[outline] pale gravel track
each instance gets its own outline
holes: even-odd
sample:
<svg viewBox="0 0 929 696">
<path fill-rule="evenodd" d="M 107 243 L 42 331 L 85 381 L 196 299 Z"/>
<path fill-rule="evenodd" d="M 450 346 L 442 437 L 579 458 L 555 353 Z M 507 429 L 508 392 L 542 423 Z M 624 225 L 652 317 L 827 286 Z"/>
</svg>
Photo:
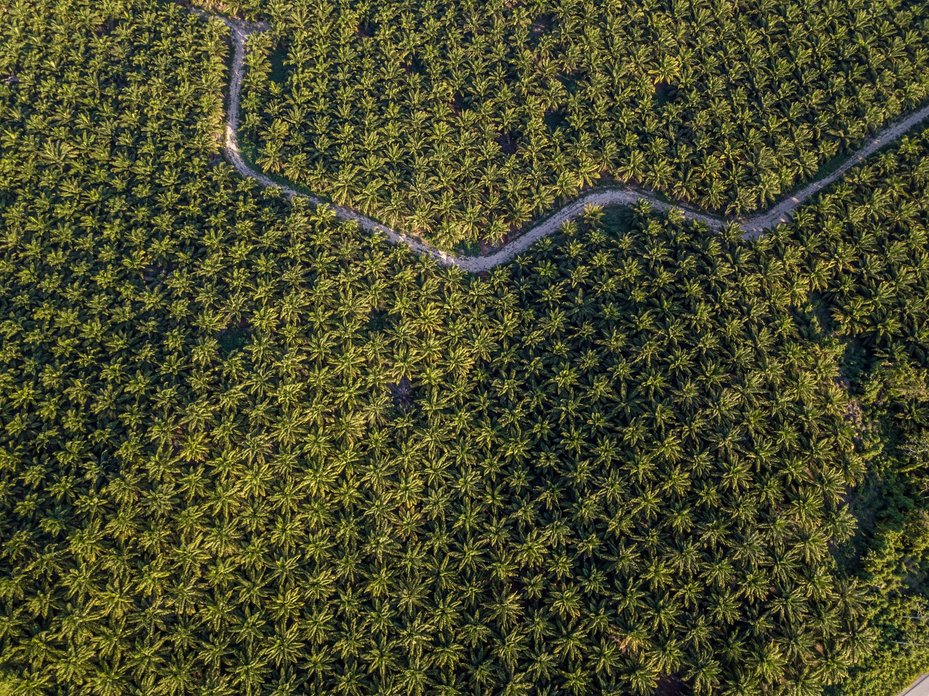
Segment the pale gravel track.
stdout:
<svg viewBox="0 0 929 696">
<path fill-rule="evenodd" d="M 716 231 L 730 224 L 739 225 L 746 238 L 755 238 L 771 227 L 787 221 L 798 207 L 883 147 L 897 140 L 929 116 L 929 104 L 890 125 L 866 142 L 831 173 L 804 186 L 769 209 L 747 217 L 727 218 L 698 211 L 688 206 L 666 202 L 652 192 L 625 186 L 603 187 L 589 191 L 534 225 L 524 233 L 488 255 L 476 256 L 457 255 L 437 248 L 420 239 L 399 232 L 363 214 L 277 182 L 248 165 L 241 153 L 237 139 L 241 91 L 244 72 L 246 42 L 250 34 L 268 29 L 266 23 L 248 23 L 192 8 L 196 14 L 221 20 L 231 31 L 234 50 L 226 114 L 224 154 L 240 174 L 255 180 L 264 186 L 278 188 L 289 197 L 303 197 L 315 205 L 329 207 L 340 220 L 357 222 L 362 229 L 384 236 L 393 243 L 406 245 L 414 251 L 434 258 L 444 265 L 455 266 L 472 273 L 480 273 L 509 262 L 537 241 L 558 231 L 565 222 L 581 216 L 586 208 L 633 204 L 645 200 L 652 208 L 664 211 L 675 209 L 680 210 L 685 218 L 697 221 Z"/>
<path fill-rule="evenodd" d="M 903 692 L 898 696 L 929 696 L 929 674 L 924 674 L 919 677 Z"/>
</svg>

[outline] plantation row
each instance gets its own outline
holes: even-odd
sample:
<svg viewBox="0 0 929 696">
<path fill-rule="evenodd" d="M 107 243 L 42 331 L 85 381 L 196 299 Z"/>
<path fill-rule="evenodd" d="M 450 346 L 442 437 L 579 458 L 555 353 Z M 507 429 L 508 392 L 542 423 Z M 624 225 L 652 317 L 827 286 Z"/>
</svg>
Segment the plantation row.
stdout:
<svg viewBox="0 0 929 696">
<path fill-rule="evenodd" d="M 269 19 L 271 32 L 250 37 L 240 141 L 257 167 L 445 247 L 476 251 L 480 242 L 497 243 L 591 185 L 613 182 L 638 183 L 702 208 L 733 214 L 762 209 L 825 168 L 865 136 L 929 99 L 929 5 L 923 0 L 905 3 L 850 0 L 813 4 L 797 1 L 743 5 L 726 0 L 684 3 L 575 0 L 518 2 L 392 2 L 295 0 L 286 4 L 231 3 L 223 8 Z"/>
<path fill-rule="evenodd" d="M 242 179 L 216 155 L 226 63 L 222 28 L 169 5 L 123 0 L 100 4 L 42 0 L 13 4 L 0 34 L 0 172 L 0 686 L 18 694 L 653 693 L 657 687 L 698 694 L 819 693 L 827 683 L 847 694 L 887 694 L 929 663 L 926 633 L 911 617 L 926 613 L 929 360 L 929 134 L 920 133 L 863 167 L 779 232 L 753 245 L 641 209 L 597 212 L 483 278 L 445 269 Z"/>
</svg>

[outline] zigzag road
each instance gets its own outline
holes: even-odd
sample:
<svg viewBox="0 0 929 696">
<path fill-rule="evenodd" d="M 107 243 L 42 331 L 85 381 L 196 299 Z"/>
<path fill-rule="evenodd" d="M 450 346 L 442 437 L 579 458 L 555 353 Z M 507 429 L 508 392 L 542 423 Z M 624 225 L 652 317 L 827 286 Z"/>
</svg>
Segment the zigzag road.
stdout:
<svg viewBox="0 0 929 696">
<path fill-rule="evenodd" d="M 629 205 L 645 199 L 652 207 L 663 210 L 680 209 L 686 217 L 700 222 L 717 231 L 729 223 L 739 224 L 747 238 L 754 238 L 779 223 L 786 222 L 800 205 L 840 178 L 852 168 L 888 144 L 894 142 L 929 117 L 929 105 L 893 123 L 866 142 L 831 173 L 813 181 L 767 210 L 748 217 L 729 219 L 697 211 L 687 206 L 672 204 L 662 200 L 652 193 L 629 187 L 605 188 L 589 192 L 563 207 L 493 253 L 485 256 L 458 256 L 436 248 L 420 240 L 398 232 L 362 214 L 278 183 L 248 165 L 242 156 L 237 141 L 240 96 L 244 72 L 245 44 L 250 34 L 267 29 L 267 25 L 247 23 L 193 9 L 199 15 L 217 18 L 231 29 L 234 45 L 234 52 L 227 108 L 224 151 L 228 159 L 242 175 L 255 179 L 264 186 L 280 188 L 289 197 L 303 196 L 318 205 L 331 207 L 339 219 L 356 222 L 369 232 L 384 234 L 391 242 L 405 244 L 416 252 L 428 255 L 447 265 L 452 265 L 473 273 L 482 272 L 510 261 L 537 241 L 559 230 L 564 223 L 579 216 L 589 206 Z M 929 675 L 921 675 L 901 696 L 929 695 Z"/>
<path fill-rule="evenodd" d="M 443 264 L 455 266 L 472 273 L 483 272 L 510 261 L 537 241 L 558 231 L 564 223 L 581 215 L 588 206 L 630 205 L 642 200 L 659 210 L 680 209 L 685 217 L 702 223 L 716 231 L 729 224 L 738 224 L 747 238 L 755 238 L 771 227 L 788 220 L 800 205 L 840 178 L 852 168 L 888 144 L 898 139 L 929 117 L 929 104 L 890 125 L 866 142 L 831 173 L 813 181 L 767 210 L 750 216 L 730 219 L 702 212 L 685 205 L 668 203 L 653 193 L 632 187 L 606 187 L 590 191 L 564 206 L 491 254 L 480 256 L 462 256 L 443 251 L 419 239 L 406 235 L 349 208 L 331 203 L 311 194 L 306 194 L 276 182 L 250 166 L 243 158 L 237 140 L 241 91 L 244 71 L 246 41 L 251 34 L 268 29 L 266 24 L 248 23 L 194 9 L 198 15 L 219 19 L 231 30 L 234 48 L 226 117 L 224 152 L 231 164 L 244 176 L 254 179 L 264 186 L 279 188 L 289 197 L 304 197 L 316 205 L 331 207 L 338 219 L 357 222 L 366 231 L 383 235 L 393 243 L 405 244 L 415 252 L 433 257 Z"/>
</svg>

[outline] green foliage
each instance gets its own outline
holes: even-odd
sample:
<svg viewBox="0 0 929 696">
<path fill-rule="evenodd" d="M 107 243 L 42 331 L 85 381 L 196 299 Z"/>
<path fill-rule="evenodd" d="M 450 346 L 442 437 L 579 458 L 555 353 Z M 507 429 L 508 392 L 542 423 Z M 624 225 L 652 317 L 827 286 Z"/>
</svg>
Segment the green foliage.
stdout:
<svg viewBox="0 0 929 696">
<path fill-rule="evenodd" d="M 257 189 L 216 158 L 226 51 L 223 29 L 171 6 L 128 0 L 95 5 L 47 0 L 11 5 L 0 32 L 0 92 L 0 667 L 0 686 L 18 693 L 578 693 L 646 694 L 679 682 L 695 694 L 818 693 L 826 686 L 879 689 L 927 666 L 918 626 L 910 620 L 926 606 L 925 415 L 929 137 L 919 134 L 862 169 L 774 235 L 752 244 L 641 210 L 592 212 L 505 267 L 479 278 L 441 267 L 334 220 L 331 213 Z M 855 535 L 856 485 L 866 482 L 898 500 Z"/>
<path fill-rule="evenodd" d="M 875 454 L 867 478 L 850 500 L 860 524 L 855 540 L 842 554 L 849 569 L 864 578 L 870 624 L 877 630 L 873 648 L 842 694 L 889 694 L 901 689 L 918 674 L 929 670 L 925 617 L 929 592 L 926 580 L 926 520 L 929 491 L 929 350 L 929 155 L 929 135 L 925 132 L 903 141 L 899 147 L 876 158 L 803 213 L 785 241 L 784 254 L 795 245 L 803 249 L 806 270 L 831 334 L 848 345 L 842 371 L 853 395 L 849 417 L 860 426 L 866 446 Z"/>
<path fill-rule="evenodd" d="M 924 509 L 910 515 L 902 526 L 884 529 L 865 561 L 865 569 L 869 595 L 872 599 L 870 622 L 878 631 L 882 641 L 881 649 L 869 660 L 868 669 L 862 670 L 849 693 L 882 695 L 897 692 L 929 667 L 929 546 L 929 513 Z"/>
<path fill-rule="evenodd" d="M 704 208 L 737 213 L 763 208 L 826 168 L 863 137 L 929 98 L 929 6 L 926 2 L 838 0 L 830 3 L 638 0 L 441 0 L 295 0 L 265 4 L 272 31 L 250 38 L 240 137 L 256 146 L 255 165 L 448 248 L 483 241 L 497 242 L 587 187 L 616 180 L 640 184 Z"/>
</svg>

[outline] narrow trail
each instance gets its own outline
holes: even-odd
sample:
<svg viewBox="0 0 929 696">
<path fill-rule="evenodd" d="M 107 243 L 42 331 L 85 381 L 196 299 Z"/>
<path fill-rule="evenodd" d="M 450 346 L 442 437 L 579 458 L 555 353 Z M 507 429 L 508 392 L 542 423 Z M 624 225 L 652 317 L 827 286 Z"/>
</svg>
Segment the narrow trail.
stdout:
<svg viewBox="0 0 929 696">
<path fill-rule="evenodd" d="M 888 126 L 847 157 L 839 167 L 829 174 L 811 182 L 767 210 L 746 217 L 726 218 L 703 212 L 685 205 L 669 203 L 648 191 L 626 186 L 602 187 L 585 193 L 535 224 L 522 234 L 490 254 L 481 256 L 462 256 L 441 250 L 422 240 L 399 232 L 363 214 L 279 183 L 249 165 L 242 156 L 237 139 L 241 91 L 244 73 L 246 41 L 251 34 L 269 29 L 265 23 L 248 23 L 193 8 L 197 15 L 219 19 L 231 30 L 234 48 L 226 115 L 224 151 L 226 157 L 239 173 L 255 180 L 264 186 L 278 188 L 291 198 L 301 196 L 316 205 L 331 208 L 338 219 L 357 222 L 366 231 L 385 236 L 391 243 L 404 244 L 416 252 L 433 257 L 443 264 L 458 267 L 470 273 L 483 272 L 510 261 L 537 241 L 558 231 L 564 223 L 580 216 L 588 206 L 630 205 L 644 200 L 657 210 L 680 209 L 686 218 L 700 222 L 714 230 L 719 230 L 731 223 L 742 228 L 745 238 L 755 238 L 771 227 L 788 220 L 799 206 L 840 178 L 851 169 L 882 148 L 898 139 L 929 117 L 929 104 Z"/>
</svg>

